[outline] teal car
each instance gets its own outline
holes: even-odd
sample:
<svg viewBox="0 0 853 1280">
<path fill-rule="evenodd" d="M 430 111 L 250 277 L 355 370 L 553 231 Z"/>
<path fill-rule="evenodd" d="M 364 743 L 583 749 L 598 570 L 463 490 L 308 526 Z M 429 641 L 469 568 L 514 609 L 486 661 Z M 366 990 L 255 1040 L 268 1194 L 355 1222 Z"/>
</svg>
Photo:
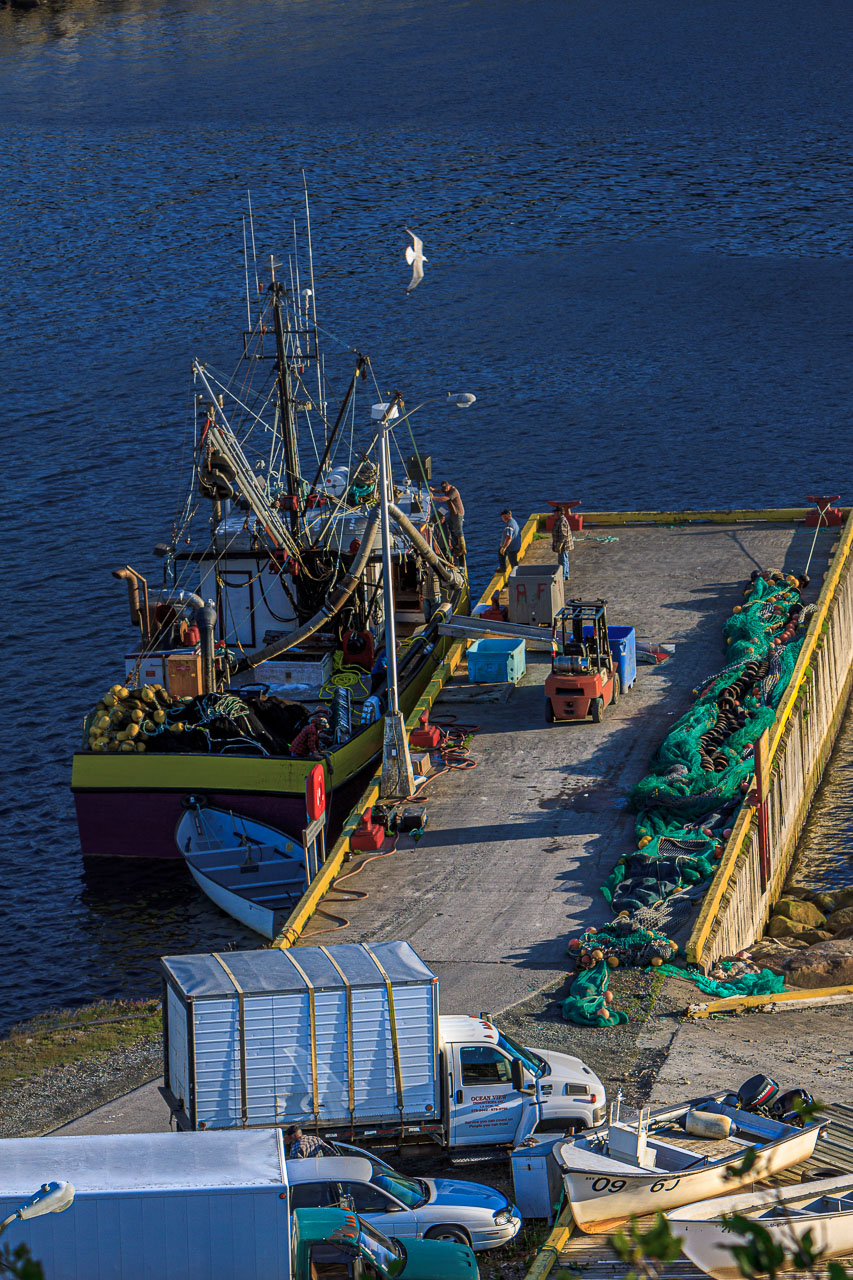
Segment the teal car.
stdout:
<svg viewBox="0 0 853 1280">
<path fill-rule="evenodd" d="M 376 1228 L 346 1210 L 327 1208 L 323 1209 L 296 1209 L 292 1216 L 292 1259 L 294 1280 L 358 1280 L 479 1280 L 479 1272 L 474 1253 L 467 1245 L 426 1240 L 392 1241 Z"/>
</svg>

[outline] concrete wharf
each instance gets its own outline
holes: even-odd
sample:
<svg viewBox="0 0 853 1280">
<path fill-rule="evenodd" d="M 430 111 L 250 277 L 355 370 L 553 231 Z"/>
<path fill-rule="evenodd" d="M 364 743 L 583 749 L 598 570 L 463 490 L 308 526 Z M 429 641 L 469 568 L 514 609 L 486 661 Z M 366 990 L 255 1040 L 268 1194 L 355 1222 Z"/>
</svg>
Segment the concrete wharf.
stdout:
<svg viewBox="0 0 853 1280">
<path fill-rule="evenodd" d="M 418 844 L 404 836 L 392 857 L 370 862 L 359 856 L 342 873 L 365 868 L 342 885 L 369 895 L 357 901 L 333 891 L 322 904 L 324 910 L 346 918 L 349 927 L 334 931 L 324 916 L 311 918 L 297 944 L 407 939 L 439 976 L 445 1012 L 501 1011 L 565 975 L 566 938 L 609 918 L 607 904 L 597 891 L 621 855 L 634 848 L 633 819 L 625 804 L 659 742 L 690 704 L 695 683 L 725 665 L 721 627 L 756 567 L 803 571 L 815 533 L 789 512 L 766 517 L 716 513 L 610 519 L 588 520 L 573 549 L 566 598 L 606 599 L 609 625 L 635 626 L 638 637 L 676 646 L 672 659 L 658 666 L 640 665 L 634 689 L 605 711 L 603 723 L 545 724 L 543 685 L 551 664 L 547 655 L 527 652 L 527 672 L 517 687 L 469 685 L 464 657 L 433 708 L 434 718 L 479 726 L 470 748 L 478 768 L 446 772 L 427 786 L 429 824 Z M 838 529 L 819 530 L 804 601 L 816 600 Z M 549 536 L 528 528 L 526 563 L 554 562 Z"/>
</svg>

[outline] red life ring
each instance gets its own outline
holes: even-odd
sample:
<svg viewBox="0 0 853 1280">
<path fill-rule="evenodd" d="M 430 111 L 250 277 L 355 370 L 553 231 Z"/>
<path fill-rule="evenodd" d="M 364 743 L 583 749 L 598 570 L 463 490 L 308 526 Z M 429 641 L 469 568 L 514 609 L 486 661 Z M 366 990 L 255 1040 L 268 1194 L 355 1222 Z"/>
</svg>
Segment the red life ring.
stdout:
<svg viewBox="0 0 853 1280">
<path fill-rule="evenodd" d="M 314 821 L 321 817 L 325 811 L 326 804 L 325 787 L 325 777 L 323 765 L 318 763 L 311 770 L 306 780 L 306 808 L 309 819 Z"/>
</svg>

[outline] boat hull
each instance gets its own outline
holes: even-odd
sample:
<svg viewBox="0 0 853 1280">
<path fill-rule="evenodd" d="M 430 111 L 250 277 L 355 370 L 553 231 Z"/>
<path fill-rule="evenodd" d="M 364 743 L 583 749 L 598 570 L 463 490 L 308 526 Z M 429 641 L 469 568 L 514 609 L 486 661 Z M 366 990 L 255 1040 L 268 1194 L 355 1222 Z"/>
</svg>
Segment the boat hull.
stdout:
<svg viewBox="0 0 853 1280">
<path fill-rule="evenodd" d="M 744 1280 L 744 1275 L 731 1251 L 733 1246 L 747 1241 L 720 1221 L 723 1214 L 747 1214 L 765 1230 L 784 1252 L 786 1258 L 778 1270 L 795 1270 L 790 1255 L 794 1246 L 809 1232 L 813 1249 L 826 1260 L 853 1253 L 853 1203 L 849 1200 L 853 1186 L 853 1175 L 845 1174 L 833 1178 L 750 1194 L 724 1197 L 712 1206 L 690 1204 L 676 1211 L 669 1219 L 674 1234 L 681 1239 L 683 1252 L 700 1269 L 717 1280 Z M 824 1198 L 837 1201 L 837 1212 L 827 1208 L 820 1212 L 808 1208 L 808 1202 L 796 1212 L 789 1211 L 805 1200 Z M 767 1210 L 778 1210 L 781 1216 L 772 1218 L 764 1216 Z M 842 1209 L 842 1196 L 849 1207 Z"/>
<path fill-rule="evenodd" d="M 819 1126 L 812 1126 L 758 1150 L 755 1162 L 748 1172 L 733 1176 L 728 1175 L 728 1169 L 739 1162 L 737 1154 L 724 1162 L 692 1170 L 683 1170 L 666 1173 L 657 1170 L 601 1175 L 594 1171 L 565 1169 L 563 1176 L 566 1193 L 576 1225 L 585 1233 L 604 1233 L 615 1229 L 635 1215 L 640 1216 L 724 1195 L 788 1168 L 812 1156 L 820 1131 Z"/>
<path fill-rule="evenodd" d="M 204 796 L 211 805 L 253 818 L 298 838 L 308 821 L 305 804 L 306 779 L 318 760 L 310 758 L 145 753 L 106 755 L 80 751 L 73 756 L 72 786 L 83 855 L 170 859 L 180 858 L 173 833 L 183 811 L 182 799 L 191 794 Z M 381 755 L 384 723 L 377 721 L 326 754 L 323 760 L 328 797 L 353 779 Z M 450 643 L 443 637 L 415 668 L 401 693 L 400 702 L 405 715 L 410 715 L 445 655 Z"/>
</svg>

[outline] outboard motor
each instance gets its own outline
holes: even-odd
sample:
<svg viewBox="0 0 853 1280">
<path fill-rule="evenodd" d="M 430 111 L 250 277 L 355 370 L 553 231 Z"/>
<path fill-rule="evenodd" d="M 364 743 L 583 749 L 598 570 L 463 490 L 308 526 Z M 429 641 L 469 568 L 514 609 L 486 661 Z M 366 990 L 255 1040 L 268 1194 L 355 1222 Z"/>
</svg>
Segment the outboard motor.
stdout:
<svg viewBox="0 0 853 1280">
<path fill-rule="evenodd" d="M 813 1096 L 801 1088 L 794 1088 L 779 1095 L 770 1106 L 770 1113 L 773 1118 L 783 1123 L 803 1127 L 805 1121 L 796 1108 L 797 1102 L 802 1106 L 812 1105 L 814 1101 Z"/>
<path fill-rule="evenodd" d="M 779 1085 L 770 1078 L 764 1075 L 758 1074 L 748 1079 L 737 1091 L 738 1101 L 742 1109 L 756 1111 L 767 1108 L 779 1092 Z"/>
</svg>

